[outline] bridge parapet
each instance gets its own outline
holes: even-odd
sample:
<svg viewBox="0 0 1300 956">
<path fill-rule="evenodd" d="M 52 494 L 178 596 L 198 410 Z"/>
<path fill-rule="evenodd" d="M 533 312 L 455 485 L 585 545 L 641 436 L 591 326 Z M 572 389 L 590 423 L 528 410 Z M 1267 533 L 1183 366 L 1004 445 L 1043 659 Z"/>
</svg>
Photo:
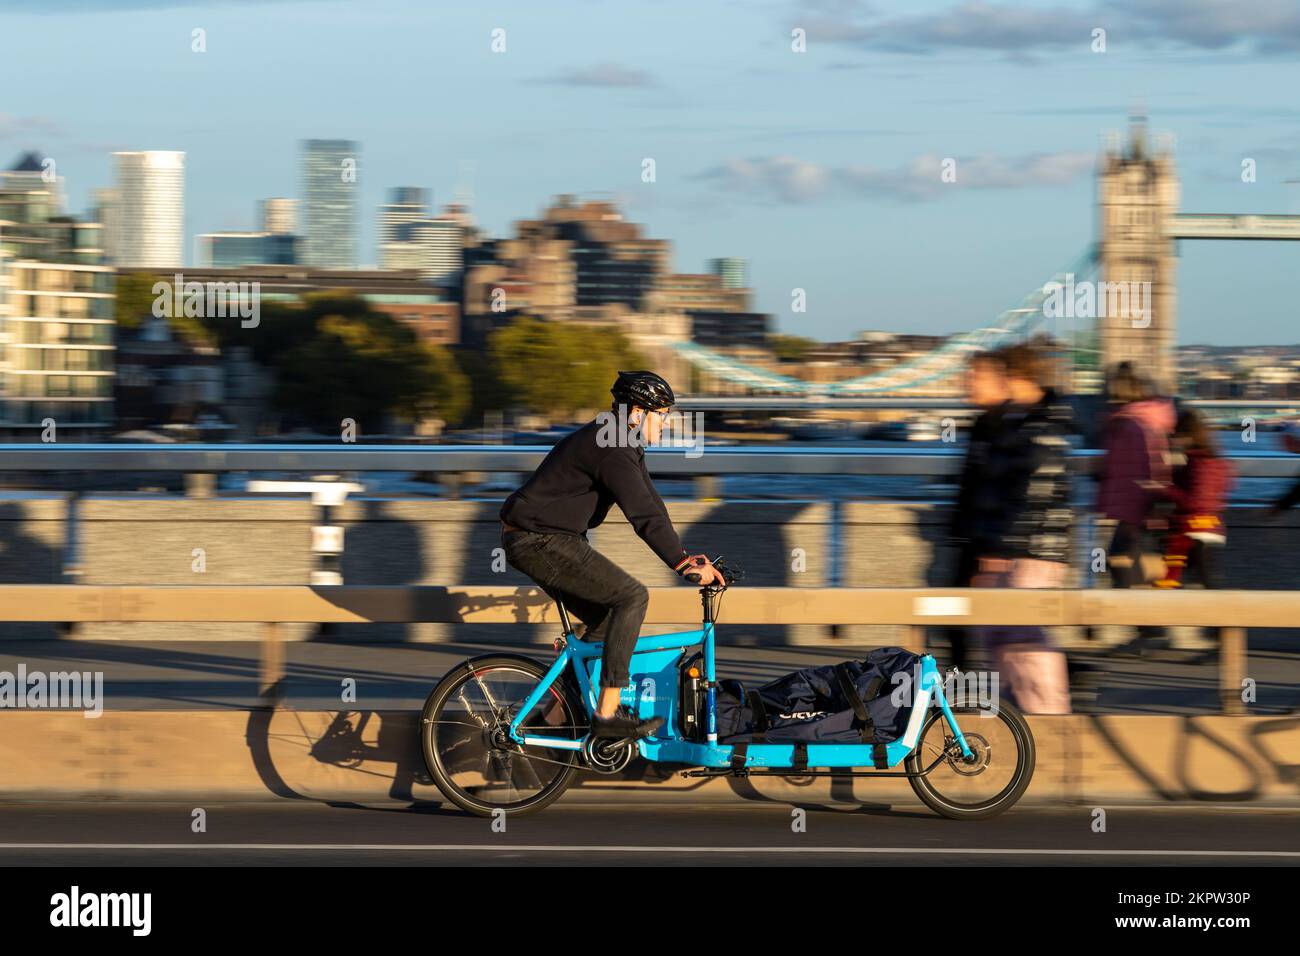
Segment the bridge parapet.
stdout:
<svg viewBox="0 0 1300 956">
<path fill-rule="evenodd" d="M 794 588 L 738 587 L 727 595 L 719 629 L 737 625 L 904 625 L 910 637 L 902 643 L 922 651 L 926 626 L 1034 625 L 1051 627 L 1129 625 L 1202 625 L 1222 628 L 1219 684 L 1224 712 L 1243 713 L 1242 690 L 1246 675 L 1246 629 L 1252 627 L 1300 628 L 1300 591 L 1165 591 L 1076 589 L 1040 590 L 911 588 Z M 284 625 L 292 623 L 406 623 L 429 621 L 460 625 L 504 623 L 560 626 L 554 603 L 538 588 L 459 586 L 439 587 L 365 586 L 172 586 L 0 585 L 0 620 L 26 622 L 194 623 L 198 622 L 255 623 L 262 624 L 262 687 L 272 704 L 283 675 Z M 699 623 L 699 597 L 693 588 L 651 588 L 647 624 L 693 627 Z"/>
</svg>

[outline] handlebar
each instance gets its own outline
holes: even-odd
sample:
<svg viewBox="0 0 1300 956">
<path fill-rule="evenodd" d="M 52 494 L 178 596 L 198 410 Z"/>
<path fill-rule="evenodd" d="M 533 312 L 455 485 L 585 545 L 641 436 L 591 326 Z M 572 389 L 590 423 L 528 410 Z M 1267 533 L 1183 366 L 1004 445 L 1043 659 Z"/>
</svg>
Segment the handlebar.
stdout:
<svg viewBox="0 0 1300 956">
<path fill-rule="evenodd" d="M 722 554 L 710 559 L 710 564 L 722 575 L 724 583 L 720 585 L 715 583 L 708 586 L 715 589 L 725 589 L 731 586 L 743 577 L 743 571 L 738 567 L 731 564 L 724 563 Z M 698 585 L 703 580 L 700 575 L 688 572 L 682 575 L 687 580 Z"/>
</svg>

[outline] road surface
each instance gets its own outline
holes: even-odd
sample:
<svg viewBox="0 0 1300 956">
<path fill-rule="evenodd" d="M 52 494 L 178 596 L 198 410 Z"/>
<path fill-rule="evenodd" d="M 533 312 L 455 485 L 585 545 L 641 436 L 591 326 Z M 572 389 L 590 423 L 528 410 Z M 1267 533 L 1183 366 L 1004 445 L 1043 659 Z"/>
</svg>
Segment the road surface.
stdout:
<svg viewBox="0 0 1300 956">
<path fill-rule="evenodd" d="M 503 864 L 696 865 L 969 866 L 1010 865 L 1131 866 L 1300 866 L 1300 833 L 1293 810 L 1235 806 L 1107 806 L 1105 833 L 1093 832 L 1093 808 L 1017 808 L 989 822 L 956 822 L 939 819 L 918 805 L 872 806 L 848 809 L 804 806 L 805 832 L 794 832 L 794 808 L 784 805 L 657 804 L 631 797 L 597 804 L 567 798 L 539 814 L 506 820 L 505 832 L 495 831 L 490 821 L 431 804 L 412 807 L 333 805 L 304 801 L 204 805 L 206 833 L 192 833 L 193 804 L 11 804 L 0 806 L 0 865 L 158 865 L 211 866 L 426 865 L 489 866 Z"/>
</svg>

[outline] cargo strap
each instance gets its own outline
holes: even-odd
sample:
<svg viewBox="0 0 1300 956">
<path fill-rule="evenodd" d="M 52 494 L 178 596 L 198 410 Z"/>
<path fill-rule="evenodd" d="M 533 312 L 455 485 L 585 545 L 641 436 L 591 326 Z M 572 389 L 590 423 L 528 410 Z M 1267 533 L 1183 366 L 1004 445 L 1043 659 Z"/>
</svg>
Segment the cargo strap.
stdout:
<svg viewBox="0 0 1300 956">
<path fill-rule="evenodd" d="M 761 743 L 766 741 L 766 733 L 770 728 L 770 721 L 761 697 L 756 691 L 746 691 L 745 700 L 751 711 L 753 724 L 752 739 L 754 743 Z"/>
<path fill-rule="evenodd" d="M 791 767 L 795 770 L 806 770 L 808 766 L 808 748 L 806 743 L 800 742 L 794 743 Z"/>
<path fill-rule="evenodd" d="M 888 765 L 886 751 L 883 744 L 873 742 L 875 731 L 874 723 L 863 699 L 858 693 L 853 679 L 849 674 L 846 666 L 841 663 L 833 667 L 840 689 L 861 725 L 861 739 L 863 744 L 872 744 L 872 755 L 874 769 L 886 769 Z M 884 679 L 878 676 L 872 679 L 867 687 L 865 697 L 869 700 L 877 697 Z"/>
<path fill-rule="evenodd" d="M 730 760 L 730 769 L 734 772 L 738 772 L 746 766 L 748 743 L 738 743 L 733 745 Z"/>
</svg>

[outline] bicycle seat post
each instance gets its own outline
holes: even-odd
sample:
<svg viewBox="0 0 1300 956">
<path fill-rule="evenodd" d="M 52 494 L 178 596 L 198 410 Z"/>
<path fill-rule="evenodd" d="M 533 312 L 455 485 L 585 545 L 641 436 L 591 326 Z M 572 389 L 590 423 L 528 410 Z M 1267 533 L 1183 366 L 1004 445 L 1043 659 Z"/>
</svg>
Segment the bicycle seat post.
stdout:
<svg viewBox="0 0 1300 956">
<path fill-rule="evenodd" d="M 556 600 L 556 602 L 564 632 L 563 636 L 567 638 L 573 634 L 573 628 L 566 608 L 560 600 Z"/>
</svg>

